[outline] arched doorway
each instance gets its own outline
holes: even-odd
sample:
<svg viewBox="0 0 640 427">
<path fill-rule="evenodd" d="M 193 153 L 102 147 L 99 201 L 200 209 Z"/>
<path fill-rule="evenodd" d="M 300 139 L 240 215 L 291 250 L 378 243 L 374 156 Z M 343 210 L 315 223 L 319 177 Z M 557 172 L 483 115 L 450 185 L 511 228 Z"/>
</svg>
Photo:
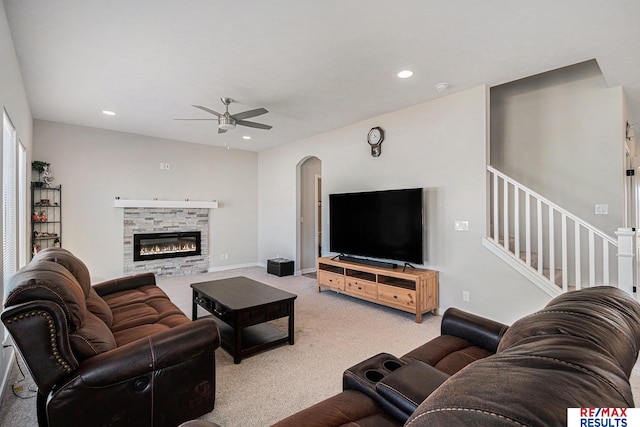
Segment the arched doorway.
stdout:
<svg viewBox="0 0 640 427">
<path fill-rule="evenodd" d="M 316 268 L 316 258 L 321 255 L 322 233 L 322 204 L 321 200 L 322 194 L 321 161 L 318 157 L 311 156 L 300 161 L 297 168 L 297 183 L 298 189 L 297 196 L 297 253 L 298 267 L 301 274 L 314 272 Z"/>
</svg>

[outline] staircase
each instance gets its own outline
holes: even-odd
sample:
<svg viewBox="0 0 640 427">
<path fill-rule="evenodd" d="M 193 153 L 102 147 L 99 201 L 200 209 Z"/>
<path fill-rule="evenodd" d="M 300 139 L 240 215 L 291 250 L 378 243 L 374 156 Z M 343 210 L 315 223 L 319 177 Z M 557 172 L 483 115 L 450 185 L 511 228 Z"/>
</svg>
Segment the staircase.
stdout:
<svg viewBox="0 0 640 427">
<path fill-rule="evenodd" d="M 487 236 L 483 240 L 484 245 L 551 296 L 555 296 L 570 290 L 599 285 L 609 285 L 618 286 L 619 252 L 618 241 L 492 167 L 487 165 L 490 188 L 490 197 Z M 632 272 L 627 271 L 626 262 L 621 278 L 633 277 L 633 260 L 628 263 Z"/>
</svg>

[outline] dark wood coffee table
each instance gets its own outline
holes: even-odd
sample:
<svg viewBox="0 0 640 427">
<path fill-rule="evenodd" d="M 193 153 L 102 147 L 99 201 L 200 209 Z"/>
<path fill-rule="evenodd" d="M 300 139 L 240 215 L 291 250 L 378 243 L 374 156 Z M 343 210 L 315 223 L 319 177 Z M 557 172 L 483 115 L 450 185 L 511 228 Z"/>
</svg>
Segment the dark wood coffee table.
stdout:
<svg viewBox="0 0 640 427">
<path fill-rule="evenodd" d="M 191 284 L 193 291 L 192 319 L 197 320 L 197 306 L 202 307 L 222 322 L 218 322 L 221 335 L 221 346 L 232 355 L 236 364 L 240 363 L 242 358 L 284 343 L 294 344 L 294 301 L 297 295 L 275 288 L 245 277 L 235 277 L 231 278 Z M 281 318 L 288 316 L 288 333 L 266 322 Z"/>
</svg>

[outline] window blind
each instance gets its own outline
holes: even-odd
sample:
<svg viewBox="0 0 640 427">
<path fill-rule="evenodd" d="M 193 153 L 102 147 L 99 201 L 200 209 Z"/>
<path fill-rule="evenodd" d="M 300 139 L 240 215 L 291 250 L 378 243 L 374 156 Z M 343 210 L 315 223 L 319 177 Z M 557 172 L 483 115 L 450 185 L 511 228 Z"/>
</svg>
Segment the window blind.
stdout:
<svg viewBox="0 0 640 427">
<path fill-rule="evenodd" d="M 17 154 L 16 135 L 15 129 L 8 116 L 5 110 L 3 113 L 3 131 L 2 135 L 3 149 L 3 179 L 2 183 L 3 191 L 2 203 L 3 247 L 2 253 L 3 257 L 2 272 L 3 270 L 3 301 L 8 282 L 17 269 L 17 241 L 16 210 L 17 188 L 16 158 Z"/>
</svg>

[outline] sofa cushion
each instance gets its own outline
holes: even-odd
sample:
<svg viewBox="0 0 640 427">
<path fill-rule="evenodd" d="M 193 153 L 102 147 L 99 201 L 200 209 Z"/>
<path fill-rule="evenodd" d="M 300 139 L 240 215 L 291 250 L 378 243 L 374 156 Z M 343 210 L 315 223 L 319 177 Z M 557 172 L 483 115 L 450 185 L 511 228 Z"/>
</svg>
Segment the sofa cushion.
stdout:
<svg viewBox="0 0 640 427">
<path fill-rule="evenodd" d="M 90 288 L 89 294 L 86 298 L 86 304 L 88 311 L 94 314 L 99 318 L 109 327 L 111 327 L 113 323 L 113 314 L 110 308 L 107 304 L 96 292 L 93 288 Z"/>
<path fill-rule="evenodd" d="M 346 390 L 276 423 L 271 427 L 297 427 L 301 426 L 310 427 L 336 427 L 340 426 L 381 427 L 401 426 L 399 422 L 385 414 L 373 399 L 355 390 Z"/>
<path fill-rule="evenodd" d="M 70 342 L 75 355 L 82 360 L 116 348 L 116 341 L 111 331 L 104 322 L 91 312 L 87 312 L 82 326 L 74 332 L 70 333 Z"/>
<path fill-rule="evenodd" d="M 143 338 L 160 333 L 182 324 L 191 323 L 191 320 L 182 314 L 178 315 L 172 316 L 163 319 L 163 323 L 150 323 L 129 328 L 118 331 L 113 333 L 117 346 L 119 347 L 142 338 Z"/>
<path fill-rule="evenodd" d="M 91 312 L 98 316 L 109 328 L 112 324 L 112 314 L 109 307 L 94 290 L 91 286 L 91 282 L 89 270 L 82 261 L 66 249 L 58 248 L 46 248 L 34 256 L 33 261 L 39 261 L 41 260 L 54 262 L 66 268 L 76 279 L 85 294 L 87 309 Z"/>
<path fill-rule="evenodd" d="M 88 294 L 91 284 L 90 274 L 85 264 L 78 258 L 66 249 L 60 248 L 45 248 L 34 256 L 32 262 L 42 260 L 51 261 L 61 265 L 67 269 L 77 280 L 86 296 Z"/>
<path fill-rule="evenodd" d="M 111 328 L 114 333 L 139 326 L 158 323 L 168 326 L 172 326 L 176 324 L 175 317 L 185 318 L 186 322 L 189 320 L 180 309 L 171 302 L 168 297 L 161 289 L 156 286 L 142 286 L 137 288 L 105 295 L 103 299 L 109 306 L 113 314 L 113 322 Z"/>
<path fill-rule="evenodd" d="M 640 346 L 640 305 L 624 291 L 610 286 L 599 286 L 566 293 L 551 300 L 544 309 L 523 318 L 514 323 L 505 334 L 498 348 L 498 352 L 517 346 L 522 341 L 529 341 L 532 336 L 552 336 L 575 337 L 601 345 L 603 356 L 617 361 L 628 376 L 631 372 L 637 359 Z"/>
<path fill-rule="evenodd" d="M 17 272 L 11 279 L 9 283 L 8 294 L 5 304 L 6 307 L 36 300 L 45 300 L 52 301 L 59 305 L 64 311 L 72 330 L 76 330 L 82 326 L 86 311 L 86 306 L 84 293 L 74 276 L 63 266 L 45 261 L 32 261 L 31 263 Z"/>
<path fill-rule="evenodd" d="M 449 335 L 441 335 L 413 350 L 401 357 L 402 360 L 407 362 L 416 361 L 421 361 L 430 365 L 450 375 L 454 374 L 469 364 L 475 361 L 486 357 L 493 354 L 486 349 L 476 346 L 461 338 Z"/>
</svg>

